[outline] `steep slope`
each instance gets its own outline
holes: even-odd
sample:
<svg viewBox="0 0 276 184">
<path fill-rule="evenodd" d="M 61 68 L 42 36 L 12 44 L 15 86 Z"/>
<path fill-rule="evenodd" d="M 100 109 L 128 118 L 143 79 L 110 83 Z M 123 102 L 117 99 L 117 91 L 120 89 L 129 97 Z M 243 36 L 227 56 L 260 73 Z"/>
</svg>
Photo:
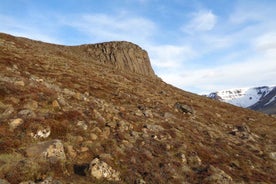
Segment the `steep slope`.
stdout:
<svg viewBox="0 0 276 184">
<path fill-rule="evenodd" d="M 267 86 L 261 86 L 263 87 L 245 88 L 228 90 L 224 90 L 216 92 L 211 93 L 207 96 L 210 98 L 218 100 L 235 105 L 241 107 L 256 110 L 270 114 L 276 114 L 275 104 L 276 102 L 276 87 L 274 86 L 269 87 Z"/>
<path fill-rule="evenodd" d="M 100 62 L 96 59 L 91 59 L 85 48 L 96 47 L 92 45 L 71 47 L 54 45 L 11 36 L 0 33 L 0 182 L 19 183 L 25 181 L 52 183 L 233 183 L 275 183 L 276 162 L 275 133 L 276 119 L 267 115 L 216 101 L 180 90 L 163 82 L 152 73 L 150 75 L 136 70 L 128 71 L 113 64 L 112 56 L 105 56 L 107 62 Z M 129 61 L 128 68 L 141 68 L 141 66 L 133 66 Z M 120 48 L 122 42 L 115 42 Z M 135 52 L 140 52 L 137 46 Z M 92 54 L 91 58 L 98 58 Z M 104 47 L 109 43 L 103 43 Z"/>
</svg>

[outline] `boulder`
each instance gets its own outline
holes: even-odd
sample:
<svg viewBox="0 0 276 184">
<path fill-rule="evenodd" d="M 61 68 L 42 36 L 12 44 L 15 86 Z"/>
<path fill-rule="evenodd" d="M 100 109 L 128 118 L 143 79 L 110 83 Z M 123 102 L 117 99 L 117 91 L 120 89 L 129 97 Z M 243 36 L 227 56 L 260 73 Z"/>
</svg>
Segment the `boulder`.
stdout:
<svg viewBox="0 0 276 184">
<path fill-rule="evenodd" d="M 11 120 L 11 122 L 9 124 L 10 130 L 12 130 L 12 131 L 22 124 L 23 124 L 23 119 L 19 118 Z"/>
<path fill-rule="evenodd" d="M 24 151 L 26 151 L 26 155 L 31 158 L 45 160 L 43 161 L 48 161 L 51 163 L 55 163 L 58 161 L 64 161 L 66 158 L 64 150 L 64 147 L 61 141 L 57 139 L 56 140 L 52 140 L 38 143 L 29 147 Z"/>
<path fill-rule="evenodd" d="M 118 181 L 120 180 L 119 176 L 120 174 L 110 166 L 106 163 L 102 161 L 97 158 L 96 158 L 90 163 L 89 172 L 91 175 L 92 176 L 98 179 L 106 179 L 110 181 Z"/>
<path fill-rule="evenodd" d="M 211 167 L 207 170 L 211 173 L 211 175 L 204 179 L 204 183 L 213 184 L 213 183 L 226 184 L 232 184 L 233 182 L 231 176 L 230 176 L 227 174 L 222 170 L 218 168 L 213 167 L 215 166 L 209 166 Z"/>
<path fill-rule="evenodd" d="M 179 102 L 176 102 L 174 106 L 177 110 L 178 111 L 184 113 L 190 114 L 194 114 L 194 111 L 192 107 L 183 103 Z"/>
</svg>

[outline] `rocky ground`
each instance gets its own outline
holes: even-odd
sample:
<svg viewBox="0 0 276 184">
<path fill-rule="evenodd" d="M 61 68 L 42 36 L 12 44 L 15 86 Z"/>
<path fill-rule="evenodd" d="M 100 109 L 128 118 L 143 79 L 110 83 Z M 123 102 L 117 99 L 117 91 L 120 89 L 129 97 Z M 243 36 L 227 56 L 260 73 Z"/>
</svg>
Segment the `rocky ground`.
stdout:
<svg viewBox="0 0 276 184">
<path fill-rule="evenodd" d="M 148 62 L 146 53 L 137 46 L 127 42 L 118 42 L 70 47 L 54 45 L 11 36 L 4 34 L 0 35 L 0 184 L 62 183 L 135 183 L 139 184 L 152 183 L 221 183 L 225 184 L 240 183 L 276 183 L 276 118 L 267 115 L 216 101 L 183 91 L 165 83 L 154 74 Z"/>
</svg>

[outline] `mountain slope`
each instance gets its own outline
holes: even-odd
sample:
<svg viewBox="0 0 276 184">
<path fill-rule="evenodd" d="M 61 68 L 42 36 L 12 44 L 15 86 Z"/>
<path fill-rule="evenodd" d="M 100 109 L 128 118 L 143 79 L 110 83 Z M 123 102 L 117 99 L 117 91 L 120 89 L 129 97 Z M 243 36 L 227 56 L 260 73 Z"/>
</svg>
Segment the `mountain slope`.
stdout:
<svg viewBox="0 0 276 184">
<path fill-rule="evenodd" d="M 0 34 L 0 178 L 0 182 L 19 183 L 24 181 L 56 183 L 214 183 L 275 183 L 276 160 L 275 139 L 276 135 L 275 130 L 276 122 L 275 118 L 256 112 L 216 101 L 183 91 L 165 83 L 152 73 L 150 69 L 150 63 L 144 70 L 139 59 L 129 60 L 119 57 L 113 60 L 111 55 L 102 53 L 112 53 L 103 49 L 98 49 L 99 57 L 90 54 L 86 47 L 95 47 L 95 45 L 73 46 L 61 46 Z M 125 56 L 131 55 L 129 49 L 124 46 L 124 42 L 115 42 L 116 47 L 120 47 Z M 140 53 L 140 48 L 135 46 L 134 53 Z M 106 48 L 109 43 L 104 43 L 102 48 Z M 118 48 L 113 53 L 117 54 Z"/>
<path fill-rule="evenodd" d="M 241 107 L 256 110 L 270 114 L 276 114 L 276 110 L 275 106 L 276 100 L 276 87 L 274 86 L 269 87 L 267 86 L 262 86 L 264 87 L 244 88 L 239 89 L 225 90 L 211 93 L 207 96 L 210 98 L 215 99 L 235 105 Z"/>
</svg>

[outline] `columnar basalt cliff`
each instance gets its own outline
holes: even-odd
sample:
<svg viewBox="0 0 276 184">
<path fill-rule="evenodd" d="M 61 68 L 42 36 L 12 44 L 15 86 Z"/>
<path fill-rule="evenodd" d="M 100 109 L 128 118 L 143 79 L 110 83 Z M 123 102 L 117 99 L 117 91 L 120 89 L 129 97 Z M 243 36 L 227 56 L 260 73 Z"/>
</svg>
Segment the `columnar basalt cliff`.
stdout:
<svg viewBox="0 0 276 184">
<path fill-rule="evenodd" d="M 119 41 L 117 42 L 108 42 L 96 44 L 84 45 L 79 48 L 83 51 L 83 56 L 87 57 L 95 61 L 107 64 L 110 64 L 115 67 L 122 70 L 129 71 L 146 76 L 154 77 L 155 75 L 150 63 L 150 61 L 147 52 L 138 46 L 132 43 L 123 41 Z"/>
</svg>

